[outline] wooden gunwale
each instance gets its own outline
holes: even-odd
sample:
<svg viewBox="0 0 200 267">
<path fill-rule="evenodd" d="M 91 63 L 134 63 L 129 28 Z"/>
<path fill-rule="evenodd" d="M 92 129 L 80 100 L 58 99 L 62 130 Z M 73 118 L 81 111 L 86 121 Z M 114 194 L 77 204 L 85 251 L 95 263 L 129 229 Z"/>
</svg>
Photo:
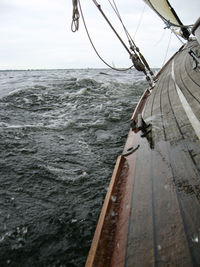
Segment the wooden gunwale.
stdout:
<svg viewBox="0 0 200 267">
<path fill-rule="evenodd" d="M 117 177 L 118 177 L 122 167 L 124 160 L 125 160 L 123 156 L 119 156 L 117 159 L 116 163 L 112 176 L 107 192 L 104 202 L 99 218 L 97 226 L 95 232 L 90 250 L 88 256 L 85 266 L 88 267 L 94 266 L 94 263 L 98 247 L 99 247 L 100 240 L 102 237 L 102 232 L 105 221 L 108 211 L 109 208 L 112 203 L 111 198 L 115 184 L 116 184 Z"/>
<path fill-rule="evenodd" d="M 142 96 L 141 97 L 141 98 L 137 105 L 131 118 L 131 120 L 136 120 L 137 118 L 137 116 L 140 112 L 141 114 L 143 110 L 148 97 L 150 93 L 150 90 L 148 89 L 146 89 Z"/>
</svg>

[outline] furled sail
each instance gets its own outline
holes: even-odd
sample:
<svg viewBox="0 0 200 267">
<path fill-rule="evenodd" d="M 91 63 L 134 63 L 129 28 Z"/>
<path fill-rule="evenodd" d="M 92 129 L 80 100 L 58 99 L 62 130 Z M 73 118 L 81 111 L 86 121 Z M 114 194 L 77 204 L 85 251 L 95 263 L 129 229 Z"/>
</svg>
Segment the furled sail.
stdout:
<svg viewBox="0 0 200 267">
<path fill-rule="evenodd" d="M 150 6 L 162 19 L 169 27 L 181 27 L 180 34 L 183 38 L 188 39 L 190 34 L 187 28 L 188 27 L 185 27 L 179 18 L 175 11 L 170 4 L 168 0 L 144 0 L 144 2 Z"/>
<path fill-rule="evenodd" d="M 181 27 L 179 26 L 183 25 L 179 18 L 178 17 L 174 10 L 171 6 L 167 0 L 144 0 L 165 22 L 172 24 L 170 25 L 175 26 Z"/>
</svg>

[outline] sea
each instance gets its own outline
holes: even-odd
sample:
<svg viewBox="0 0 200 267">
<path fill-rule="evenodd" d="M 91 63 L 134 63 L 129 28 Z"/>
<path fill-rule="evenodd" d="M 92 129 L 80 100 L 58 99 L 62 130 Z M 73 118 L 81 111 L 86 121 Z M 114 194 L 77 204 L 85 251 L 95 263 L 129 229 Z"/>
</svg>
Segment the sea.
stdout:
<svg viewBox="0 0 200 267">
<path fill-rule="evenodd" d="M 131 116 L 141 95 L 148 86 L 143 74 L 133 70 L 118 72 L 108 69 L 66 69 L 64 70 L 12 70 L 0 71 L 0 266 L 28 267 L 35 266 L 51 267 L 55 266 L 80 267 L 84 266 L 115 163 L 117 158 L 122 152 L 129 129 Z"/>
</svg>

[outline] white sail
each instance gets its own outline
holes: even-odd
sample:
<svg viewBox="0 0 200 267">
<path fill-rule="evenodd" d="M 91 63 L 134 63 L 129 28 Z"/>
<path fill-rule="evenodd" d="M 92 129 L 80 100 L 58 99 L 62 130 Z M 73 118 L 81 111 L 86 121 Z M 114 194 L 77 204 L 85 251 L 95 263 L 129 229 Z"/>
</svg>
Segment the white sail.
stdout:
<svg viewBox="0 0 200 267">
<path fill-rule="evenodd" d="M 170 5 L 168 1 L 166 0 L 143 0 L 162 18 L 165 22 L 167 22 L 174 26 L 181 26 L 182 24 L 180 20 L 173 9 Z"/>
</svg>

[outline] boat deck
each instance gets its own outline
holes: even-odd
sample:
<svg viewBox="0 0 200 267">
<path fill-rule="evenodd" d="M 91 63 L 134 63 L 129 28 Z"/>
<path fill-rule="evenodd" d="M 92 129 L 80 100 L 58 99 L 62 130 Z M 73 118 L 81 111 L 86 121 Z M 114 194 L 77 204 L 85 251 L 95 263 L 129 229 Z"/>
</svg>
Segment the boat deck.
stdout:
<svg viewBox="0 0 200 267">
<path fill-rule="evenodd" d="M 132 120 L 137 120 L 140 113 L 146 124 L 146 129 L 131 129 L 125 146 L 123 155 L 119 157 L 110 184 L 88 258 L 86 266 L 124 266 L 128 267 L 157 266 L 179 266 L 183 267 L 200 266 L 200 121 L 200 71 L 198 67 L 194 69 L 196 63 L 188 52 L 191 48 L 199 57 L 200 47 L 196 41 L 190 41 L 188 46 L 181 49 L 169 62 L 157 76 L 157 82 L 151 92 L 147 90 L 144 94 L 133 115 Z"/>
</svg>

